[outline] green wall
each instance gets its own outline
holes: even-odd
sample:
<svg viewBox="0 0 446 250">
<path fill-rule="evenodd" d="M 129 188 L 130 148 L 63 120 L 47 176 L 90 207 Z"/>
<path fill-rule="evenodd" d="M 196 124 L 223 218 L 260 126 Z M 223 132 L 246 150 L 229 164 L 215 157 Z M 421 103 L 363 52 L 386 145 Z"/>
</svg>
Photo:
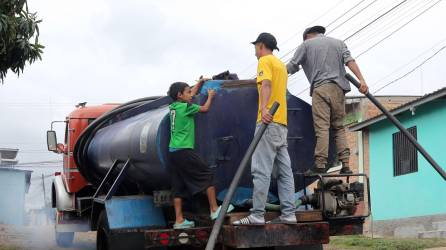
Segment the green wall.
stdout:
<svg viewBox="0 0 446 250">
<path fill-rule="evenodd" d="M 370 161 L 370 179 L 373 220 L 385 220 L 437 214 L 446 214 L 446 183 L 424 158 L 421 154 L 418 153 L 418 172 L 393 177 L 393 157 L 392 134 L 399 131 L 387 119 L 369 127 Z M 420 143 L 442 168 L 446 170 L 446 100 L 438 99 L 416 108 L 415 115 L 407 111 L 397 117 L 407 128 L 417 125 L 417 136 Z"/>
</svg>

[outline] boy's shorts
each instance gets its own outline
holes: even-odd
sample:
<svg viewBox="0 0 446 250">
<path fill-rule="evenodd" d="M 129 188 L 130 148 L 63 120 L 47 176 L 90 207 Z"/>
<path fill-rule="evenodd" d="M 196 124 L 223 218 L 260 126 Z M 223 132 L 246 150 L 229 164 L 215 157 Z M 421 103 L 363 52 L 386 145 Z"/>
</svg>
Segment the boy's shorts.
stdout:
<svg viewBox="0 0 446 250">
<path fill-rule="evenodd" d="M 213 172 L 203 160 L 191 149 L 183 149 L 169 153 L 169 162 L 172 181 L 173 197 L 187 198 L 206 190 L 210 186 L 212 186 L 213 178 Z"/>
</svg>

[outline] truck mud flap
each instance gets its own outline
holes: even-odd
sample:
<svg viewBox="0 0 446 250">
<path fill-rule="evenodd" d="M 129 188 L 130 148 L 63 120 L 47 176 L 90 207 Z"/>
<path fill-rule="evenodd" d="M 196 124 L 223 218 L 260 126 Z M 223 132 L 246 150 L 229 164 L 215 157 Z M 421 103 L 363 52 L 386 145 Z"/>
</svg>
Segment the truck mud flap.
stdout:
<svg viewBox="0 0 446 250">
<path fill-rule="evenodd" d="M 165 219 L 161 208 L 155 207 L 152 197 L 141 195 L 136 195 L 132 196 L 126 196 L 114 197 L 111 199 L 105 201 L 105 205 L 109 226 L 111 230 L 118 229 L 126 229 L 150 227 L 165 227 L 166 225 Z"/>
<path fill-rule="evenodd" d="M 225 246 L 236 248 L 265 247 L 299 245 L 304 245 L 327 244 L 329 241 L 329 224 L 326 222 L 311 222 L 313 223 L 282 224 L 267 224 L 264 226 L 234 226 L 224 225 L 222 231 L 221 240 Z"/>
<path fill-rule="evenodd" d="M 330 229 L 330 236 L 351 235 L 362 235 L 363 233 L 363 227 L 364 219 L 360 218 L 355 218 L 357 219 L 334 220 L 329 221 Z"/>
</svg>

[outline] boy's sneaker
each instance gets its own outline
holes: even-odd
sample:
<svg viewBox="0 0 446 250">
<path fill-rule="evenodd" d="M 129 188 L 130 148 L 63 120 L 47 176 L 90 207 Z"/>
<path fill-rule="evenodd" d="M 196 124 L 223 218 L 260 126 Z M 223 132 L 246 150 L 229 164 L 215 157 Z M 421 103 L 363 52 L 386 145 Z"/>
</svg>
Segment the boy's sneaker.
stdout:
<svg viewBox="0 0 446 250">
<path fill-rule="evenodd" d="M 248 216 L 235 221 L 231 224 L 236 225 L 264 225 L 265 223 L 265 221 L 263 217 L 259 217 L 251 214 L 251 215 Z"/>
<path fill-rule="evenodd" d="M 186 229 L 195 227 L 195 223 L 194 221 L 190 221 L 186 219 L 183 219 L 185 220 L 181 223 L 175 223 L 173 227 L 175 229 Z"/>
<path fill-rule="evenodd" d="M 221 209 L 222 206 L 219 206 L 217 210 L 214 212 L 210 214 L 211 221 L 212 220 L 216 220 L 220 213 Z M 227 211 L 227 213 L 229 213 L 233 211 L 235 209 L 233 205 L 231 204 L 229 204 Z"/>
<path fill-rule="evenodd" d="M 286 217 L 280 216 L 272 220 L 267 222 L 267 224 L 296 224 L 297 222 L 296 216 L 295 215 L 291 215 Z"/>
</svg>

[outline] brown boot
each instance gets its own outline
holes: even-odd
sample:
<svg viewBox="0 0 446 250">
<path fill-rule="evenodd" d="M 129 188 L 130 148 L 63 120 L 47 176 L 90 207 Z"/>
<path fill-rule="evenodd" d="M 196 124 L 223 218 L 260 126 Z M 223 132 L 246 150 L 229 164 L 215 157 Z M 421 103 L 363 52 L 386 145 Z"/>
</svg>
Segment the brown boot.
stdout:
<svg viewBox="0 0 446 250">
<path fill-rule="evenodd" d="M 311 176 L 323 174 L 326 174 L 326 169 L 325 165 L 316 165 L 312 168 L 314 169 L 309 169 L 303 174 L 306 176 Z"/>
<path fill-rule="evenodd" d="M 340 171 L 340 174 L 353 174 L 352 170 L 349 168 L 348 164 L 342 163 L 342 167 Z"/>
</svg>

